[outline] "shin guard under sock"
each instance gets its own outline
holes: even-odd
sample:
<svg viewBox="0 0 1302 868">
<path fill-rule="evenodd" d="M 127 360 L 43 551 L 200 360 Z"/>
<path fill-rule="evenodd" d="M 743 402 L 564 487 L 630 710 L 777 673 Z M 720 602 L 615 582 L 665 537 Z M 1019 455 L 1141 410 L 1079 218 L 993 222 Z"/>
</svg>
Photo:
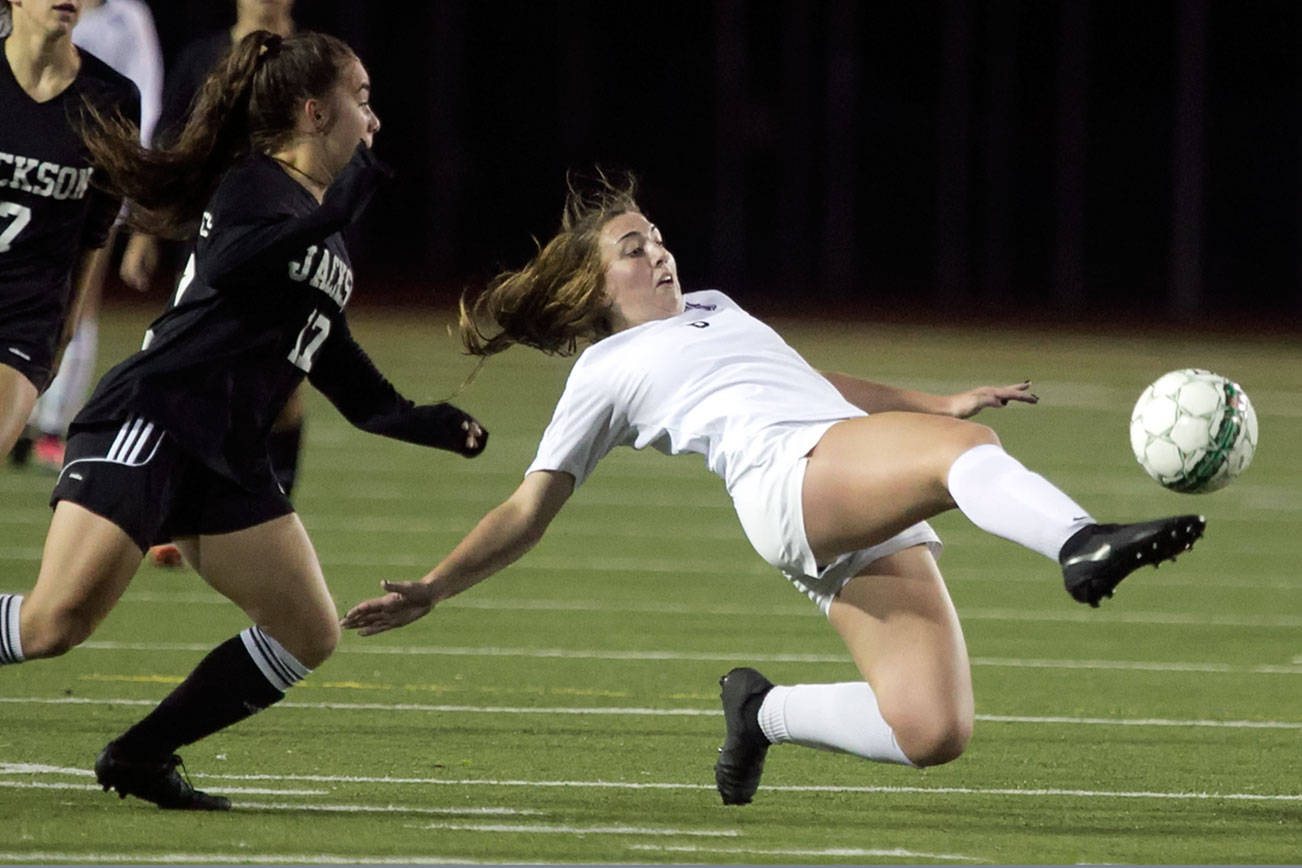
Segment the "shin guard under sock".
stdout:
<svg viewBox="0 0 1302 868">
<path fill-rule="evenodd" d="M 899 746 L 892 728 L 882 715 L 871 687 L 865 681 L 827 684 L 779 685 L 772 688 L 765 697 L 759 712 L 760 728 L 773 744 L 794 743 L 809 747 L 852 754 L 871 760 L 911 766 L 915 765 Z"/>
<path fill-rule="evenodd" d="M 125 755 L 143 758 L 166 757 L 183 745 L 191 743 L 242 720 L 282 699 L 286 690 L 310 672 L 271 637 L 254 626 L 220 645 L 207 655 L 182 683 L 149 714 L 114 742 Z"/>
<path fill-rule="evenodd" d="M 986 443 L 966 451 L 955 460 L 948 473 L 948 489 L 958 507 L 968 519 L 983 530 L 1017 543 L 1056 560 L 1064 543 L 1076 532 L 1095 521 L 1086 511 L 1042 476 L 1032 472 L 998 446 Z"/>
</svg>

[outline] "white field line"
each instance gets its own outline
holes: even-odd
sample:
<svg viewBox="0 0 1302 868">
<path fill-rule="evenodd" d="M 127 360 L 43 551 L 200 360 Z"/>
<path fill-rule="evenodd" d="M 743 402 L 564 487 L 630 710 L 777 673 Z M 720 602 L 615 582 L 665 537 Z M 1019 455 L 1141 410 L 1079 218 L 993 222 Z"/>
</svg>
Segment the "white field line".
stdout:
<svg viewBox="0 0 1302 868">
<path fill-rule="evenodd" d="M 703 853 L 741 855 L 784 856 L 812 856 L 846 858 L 850 857 L 893 858 L 908 858 L 932 862 L 949 861 L 957 862 L 990 863 L 988 859 L 960 854 L 950 854 L 913 851 L 905 849 L 821 848 L 814 849 L 735 847 L 706 847 L 691 845 L 678 845 L 630 844 L 628 850 L 667 853 Z"/>
<path fill-rule="evenodd" d="M 654 717 L 717 717 L 722 713 L 717 709 L 680 708 L 536 706 L 494 706 L 446 704 L 351 702 L 305 702 L 285 700 L 277 704 L 278 708 L 311 710 L 406 712 L 449 714 Z M 975 714 L 975 720 L 993 723 L 1142 727 L 1173 727 L 1302 731 L 1302 721 L 1272 721 L 1196 719 L 1132 718 Z M 0 704 L 150 706 L 157 704 L 152 700 L 79 697 L 0 697 Z M 26 773 L 10 764 L 0 763 L 0 774 Z"/>
<path fill-rule="evenodd" d="M 1302 792 L 1297 794 L 1136 791 L 1114 791 L 1056 788 L 944 787 L 902 786 L 765 785 L 764 790 L 773 792 L 951 795 L 988 795 L 1026 797 L 1125 798 L 1168 800 L 1209 800 L 1302 802 Z M 409 778 L 303 775 L 269 775 L 201 774 L 192 777 L 207 781 L 258 781 L 402 784 L 425 786 L 479 786 L 497 788 L 573 788 L 627 790 L 715 790 L 712 784 L 668 782 L 630 782 L 599 780 L 546 780 L 449 778 Z"/>
<path fill-rule="evenodd" d="M 136 865 L 159 864 L 199 865 L 210 864 L 291 865 L 437 865 L 492 864 L 511 865 L 519 862 L 488 862 L 438 856 L 378 857 L 359 855 L 332 855 L 292 853 L 224 852 L 158 853 L 151 851 L 127 852 L 19 851 L 0 851 L 0 863 L 72 865 L 77 864 L 119 864 Z M 564 864 L 539 862 L 530 864 Z"/>
<path fill-rule="evenodd" d="M 604 660 L 617 661 L 659 661 L 843 664 L 849 659 L 842 654 L 780 654 L 717 652 L 629 651 L 582 649 L 548 649 L 436 646 L 395 646 L 350 644 L 343 652 L 352 655 L 411 656 L 498 657 L 538 659 Z M 1291 664 L 1235 664 L 1174 661 L 1127 661 L 974 657 L 970 662 L 975 666 L 1080 670 L 1113 670 L 1208 673 L 1213 674 L 1269 674 L 1302 675 L 1302 666 Z M 211 643 L 133 643 L 91 639 L 78 648 L 99 651 L 185 651 L 202 652 L 211 650 Z"/>
<path fill-rule="evenodd" d="M 46 782 L 28 782 L 4 780 L 0 780 L 0 788 L 19 789 L 45 789 L 99 791 L 101 787 L 92 783 Z M 331 794 L 326 790 L 301 790 L 233 787 L 223 789 L 223 793 L 257 795 L 266 795 L 285 796 L 289 795 L 312 796 L 322 796 Z"/>
<path fill-rule="evenodd" d="M 240 802 L 238 807 L 248 809 L 300 811 L 307 811 L 329 813 L 389 813 L 468 816 L 542 816 L 547 813 L 541 810 L 491 807 L 451 807 L 447 808 L 389 804 L 381 805 L 328 804 L 278 803 L 266 803 Z M 230 791 L 223 788 L 222 793 Z M 279 791 L 287 793 L 291 791 Z"/>
<path fill-rule="evenodd" d="M 608 826 L 589 826 L 534 824 L 468 823 L 439 821 L 408 826 L 415 829 L 450 831 L 465 831 L 499 833 L 586 835 L 693 837 L 739 837 L 740 832 L 736 830 L 699 830 L 678 828 L 616 825 Z"/>
<path fill-rule="evenodd" d="M 631 602 L 609 603 L 591 599 L 580 600 L 456 598 L 440 605 L 445 608 L 499 611 L 537 611 L 756 617 L 796 617 L 815 619 L 819 617 L 817 609 L 811 605 L 789 606 L 752 606 L 651 602 Z M 1102 615 L 1093 612 L 1069 610 L 1058 612 L 999 609 L 972 609 L 960 608 L 961 620 L 1060 623 L 1096 623 L 1101 621 L 1152 626 L 1214 626 L 1219 627 L 1302 628 L 1302 616 L 1281 615 L 1241 616 L 1201 613 L 1113 611 Z M 182 592 L 128 591 L 120 603 L 176 605 L 229 605 L 229 601 L 215 592 Z"/>
</svg>

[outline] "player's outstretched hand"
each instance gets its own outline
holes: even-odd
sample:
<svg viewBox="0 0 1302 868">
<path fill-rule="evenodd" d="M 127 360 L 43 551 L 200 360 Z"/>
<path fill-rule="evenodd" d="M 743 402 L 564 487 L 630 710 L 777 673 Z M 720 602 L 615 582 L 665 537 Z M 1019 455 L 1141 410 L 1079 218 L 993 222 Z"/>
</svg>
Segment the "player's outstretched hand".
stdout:
<svg viewBox="0 0 1302 868">
<path fill-rule="evenodd" d="M 407 625 L 429 613 L 433 605 L 433 589 L 423 582 L 399 582 L 383 581 L 382 586 L 387 593 L 383 596 L 364 601 L 352 607 L 341 620 L 341 626 L 347 629 L 356 629 L 364 637 Z"/>
<path fill-rule="evenodd" d="M 1007 406 L 1010 401 L 1014 401 L 1034 404 L 1039 402 L 1038 396 L 1030 392 L 1030 379 L 1020 383 L 1001 387 L 983 386 L 952 396 L 952 415 L 958 418 L 969 418 L 985 408 L 995 408 Z"/>
</svg>

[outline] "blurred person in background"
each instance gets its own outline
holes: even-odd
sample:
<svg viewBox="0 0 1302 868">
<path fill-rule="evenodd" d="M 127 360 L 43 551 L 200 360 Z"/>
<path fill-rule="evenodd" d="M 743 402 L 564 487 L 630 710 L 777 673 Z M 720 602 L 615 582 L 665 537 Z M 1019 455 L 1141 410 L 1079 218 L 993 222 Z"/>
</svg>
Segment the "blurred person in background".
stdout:
<svg viewBox="0 0 1302 868">
<path fill-rule="evenodd" d="M 0 0 L 0 33 L 5 33 L 0 71 L 0 454 L 8 455 L 22 436 L 39 395 L 49 387 L 86 302 L 96 299 L 108 252 L 105 244 L 122 202 L 101 188 L 102 174 L 82 140 L 82 125 L 89 110 L 116 117 L 135 127 L 140 120 L 140 97 L 133 83 L 88 51 L 78 50 L 71 37 L 83 9 L 83 0 Z"/>
<path fill-rule="evenodd" d="M 978 527 L 1056 560 L 1071 597 L 1095 607 L 1131 570 L 1173 557 L 1191 546 L 1204 530 L 1201 516 L 1184 516 L 1135 524 L 1100 525 L 1067 495 L 1004 451 L 994 430 L 965 418 L 1015 401 L 1036 402 L 1025 383 L 939 396 L 816 371 L 772 330 L 717 290 L 682 293 L 675 257 L 634 200 L 631 180 L 625 188 L 604 183 L 594 194 L 571 191 L 560 230 L 523 269 L 501 273 L 472 304 L 462 303 L 461 334 L 468 353 L 487 357 L 518 343 L 563 356 L 588 343 L 575 363 L 533 462 L 513 495 L 490 513 L 420 582 L 382 582 L 387 594 L 355 605 L 342 624 L 369 636 L 407 624 L 516 561 L 538 542 L 557 513 L 605 455 L 618 445 L 704 455 L 709 468 L 723 478 L 745 532 L 757 552 L 818 605 L 847 646 L 863 680 L 837 684 L 774 685 L 754 668 L 735 668 L 720 680 L 726 733 L 715 767 L 717 789 L 727 805 L 752 801 L 770 744 L 789 742 L 917 768 L 949 762 L 964 751 L 975 720 L 970 668 L 960 622 L 935 560 L 941 544 L 926 519 L 956 507 Z"/>
<path fill-rule="evenodd" d="M 38 400 L 27 429 L 10 456 L 17 465 L 30 459 L 38 466 L 57 473 L 62 464 L 67 427 L 86 398 L 94 375 L 98 352 L 98 321 L 104 281 L 111 257 L 105 255 L 97 260 L 98 271 L 90 280 L 72 338 L 63 355 L 57 376 Z M 102 60 L 134 83 L 140 94 L 140 142 L 149 144 L 160 113 L 163 82 L 162 54 L 152 15 L 143 0 L 87 0 L 73 35 L 73 44 Z M 117 221 L 104 245 L 111 252 L 122 219 Z"/>
<path fill-rule="evenodd" d="M 337 38 L 306 32 L 288 38 L 255 30 L 209 77 L 175 146 L 161 150 L 141 148 L 136 126 L 98 116 L 85 138 L 109 189 L 132 202 L 131 218 L 157 234 L 198 237 L 181 282 L 162 315 L 147 330 L 143 348 L 107 373 L 71 426 L 65 464 L 50 499 L 54 510 L 36 583 L 26 595 L 0 593 L 0 665 L 57 656 L 84 642 L 115 606 L 151 544 L 175 539 L 202 578 L 246 613 L 254 624 L 218 646 L 147 716 L 105 746 L 93 767 L 100 786 L 172 809 L 227 810 L 230 800 L 195 790 L 178 771 L 178 749 L 270 706 L 332 654 L 339 636 L 339 619 L 311 541 L 268 462 L 266 438 L 283 403 L 305 378 L 326 395 L 353 425 L 372 433 L 473 457 L 483 450 L 487 434 L 471 416 L 448 404 L 417 405 L 396 392 L 353 338 L 344 312 L 355 285 L 342 230 L 358 217 L 386 173 L 369 148 L 381 123 L 370 107 L 370 78 L 352 50 Z"/>
</svg>

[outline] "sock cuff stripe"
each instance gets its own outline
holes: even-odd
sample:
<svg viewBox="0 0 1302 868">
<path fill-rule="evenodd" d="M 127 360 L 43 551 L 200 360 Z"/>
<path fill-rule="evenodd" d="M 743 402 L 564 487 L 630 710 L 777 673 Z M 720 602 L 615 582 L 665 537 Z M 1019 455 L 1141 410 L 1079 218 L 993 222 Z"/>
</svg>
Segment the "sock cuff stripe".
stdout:
<svg viewBox="0 0 1302 868">
<path fill-rule="evenodd" d="M 282 692 L 286 691 L 309 674 L 311 670 L 305 667 L 276 640 L 255 626 L 241 632 L 240 637 L 247 651 L 255 664 L 271 684 Z"/>
<path fill-rule="evenodd" d="M 0 596 L 0 664 L 12 664 L 23 661 L 19 632 L 20 622 L 19 614 L 23 596 L 19 595 L 6 594 Z"/>
</svg>

